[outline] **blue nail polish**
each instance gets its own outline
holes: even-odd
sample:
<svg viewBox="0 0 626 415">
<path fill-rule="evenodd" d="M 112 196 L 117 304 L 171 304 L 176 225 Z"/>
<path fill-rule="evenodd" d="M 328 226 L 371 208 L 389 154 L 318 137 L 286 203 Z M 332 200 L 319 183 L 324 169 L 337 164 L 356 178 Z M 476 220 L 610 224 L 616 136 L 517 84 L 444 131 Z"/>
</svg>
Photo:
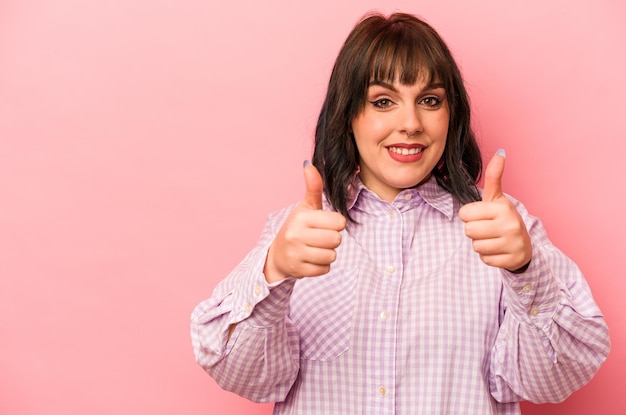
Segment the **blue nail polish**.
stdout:
<svg viewBox="0 0 626 415">
<path fill-rule="evenodd" d="M 306 167 L 312 164 L 311 163 L 309 160 L 305 160 L 303 163 L 303 167 Z"/>
<path fill-rule="evenodd" d="M 500 149 L 498 150 L 497 150 L 496 154 L 505 158 L 506 158 L 506 153 L 504 149 Z"/>
</svg>

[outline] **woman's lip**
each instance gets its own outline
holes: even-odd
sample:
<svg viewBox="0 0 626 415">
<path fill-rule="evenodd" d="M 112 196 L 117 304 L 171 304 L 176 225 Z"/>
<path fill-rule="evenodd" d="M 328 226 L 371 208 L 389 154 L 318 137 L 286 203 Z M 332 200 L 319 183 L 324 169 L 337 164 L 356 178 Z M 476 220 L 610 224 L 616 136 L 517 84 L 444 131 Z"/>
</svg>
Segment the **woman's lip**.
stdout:
<svg viewBox="0 0 626 415">
<path fill-rule="evenodd" d="M 418 145 L 408 146 L 391 146 L 387 147 L 388 155 L 394 160 L 398 162 L 404 163 L 408 163 L 415 162 L 421 159 L 423 155 L 425 146 Z M 409 155 L 409 151 L 411 152 Z"/>
<path fill-rule="evenodd" d="M 411 144 L 401 143 L 397 143 L 389 145 L 385 146 L 388 148 L 394 147 L 401 148 L 425 148 L 426 146 L 421 144 L 415 143 Z"/>
</svg>

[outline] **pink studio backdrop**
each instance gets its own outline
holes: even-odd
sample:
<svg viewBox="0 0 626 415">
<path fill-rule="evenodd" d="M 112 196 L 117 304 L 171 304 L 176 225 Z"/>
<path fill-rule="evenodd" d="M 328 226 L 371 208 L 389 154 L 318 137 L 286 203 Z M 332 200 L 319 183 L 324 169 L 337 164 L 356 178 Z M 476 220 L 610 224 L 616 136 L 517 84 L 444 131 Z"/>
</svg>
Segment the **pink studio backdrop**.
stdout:
<svg viewBox="0 0 626 415">
<path fill-rule="evenodd" d="M 625 223 L 623 216 L 626 139 L 623 126 L 626 64 L 626 3 L 619 0 L 431 1 L 249 1 L 219 2 L 202 0 L 3 0 L 0 7 L 0 413 L 20 415 L 63 414 L 269 414 L 272 406 L 253 404 L 222 390 L 194 363 L 188 333 L 190 312 L 252 247 L 269 212 L 299 199 L 303 191 L 300 163 L 310 155 L 312 133 L 330 69 L 341 43 L 356 20 L 370 9 L 414 12 L 427 18 L 447 40 L 462 67 L 472 97 L 476 128 L 486 156 L 503 146 L 508 152 L 504 189 L 520 199 L 543 220 L 553 241 L 581 266 L 610 325 L 614 350 L 594 380 L 562 405 L 524 405 L 524 414 L 626 414 L 626 342 L 623 298 L 626 288 L 623 272 Z"/>
</svg>

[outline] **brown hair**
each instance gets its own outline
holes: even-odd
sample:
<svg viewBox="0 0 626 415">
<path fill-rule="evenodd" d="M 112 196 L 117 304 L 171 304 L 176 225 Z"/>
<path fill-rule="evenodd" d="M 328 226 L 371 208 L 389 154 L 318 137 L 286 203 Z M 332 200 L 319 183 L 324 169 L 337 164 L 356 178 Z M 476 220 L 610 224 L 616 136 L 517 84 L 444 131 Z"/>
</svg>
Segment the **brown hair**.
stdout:
<svg viewBox="0 0 626 415">
<path fill-rule="evenodd" d="M 351 129 L 351 122 L 364 108 L 368 88 L 371 82 L 380 81 L 410 85 L 421 79 L 429 83 L 435 80 L 443 84 L 446 91 L 450 114 L 447 140 L 442 159 L 433 173 L 440 185 L 462 203 L 481 200 L 476 185 L 480 177 L 482 162 L 479 149 L 470 125 L 470 109 L 469 100 L 460 71 L 444 41 L 430 25 L 410 14 L 394 13 L 388 17 L 378 14 L 371 14 L 362 19 L 351 31 L 338 55 L 330 78 L 326 96 L 317 123 L 313 161 L 324 179 L 324 191 L 333 208 L 351 220 L 347 206 L 349 189 L 358 167 L 359 156 Z"/>
</svg>

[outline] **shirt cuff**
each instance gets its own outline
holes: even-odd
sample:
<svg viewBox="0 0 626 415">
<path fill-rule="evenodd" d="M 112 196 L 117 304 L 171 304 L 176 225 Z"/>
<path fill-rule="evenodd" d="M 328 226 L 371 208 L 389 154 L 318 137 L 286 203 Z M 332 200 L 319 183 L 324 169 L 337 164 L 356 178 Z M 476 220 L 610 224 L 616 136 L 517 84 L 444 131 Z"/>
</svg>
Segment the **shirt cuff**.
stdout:
<svg viewBox="0 0 626 415">
<path fill-rule="evenodd" d="M 503 269 L 502 274 L 508 301 L 507 310 L 512 312 L 521 320 L 541 328 L 549 324 L 558 308 L 560 301 L 560 291 L 557 280 L 552 273 L 548 262 L 542 251 L 533 246 L 533 254 L 530 264 L 524 272 L 516 273 Z"/>
<path fill-rule="evenodd" d="M 296 280 L 292 278 L 288 278 L 275 283 L 269 284 L 266 280 L 263 271 L 267 250 L 264 255 L 260 255 L 258 260 L 253 263 L 250 268 L 248 274 L 234 294 L 234 301 L 230 324 L 237 324 L 246 320 L 247 323 L 257 327 L 266 327 L 271 326 L 282 320 L 286 315 L 294 285 Z"/>
</svg>

